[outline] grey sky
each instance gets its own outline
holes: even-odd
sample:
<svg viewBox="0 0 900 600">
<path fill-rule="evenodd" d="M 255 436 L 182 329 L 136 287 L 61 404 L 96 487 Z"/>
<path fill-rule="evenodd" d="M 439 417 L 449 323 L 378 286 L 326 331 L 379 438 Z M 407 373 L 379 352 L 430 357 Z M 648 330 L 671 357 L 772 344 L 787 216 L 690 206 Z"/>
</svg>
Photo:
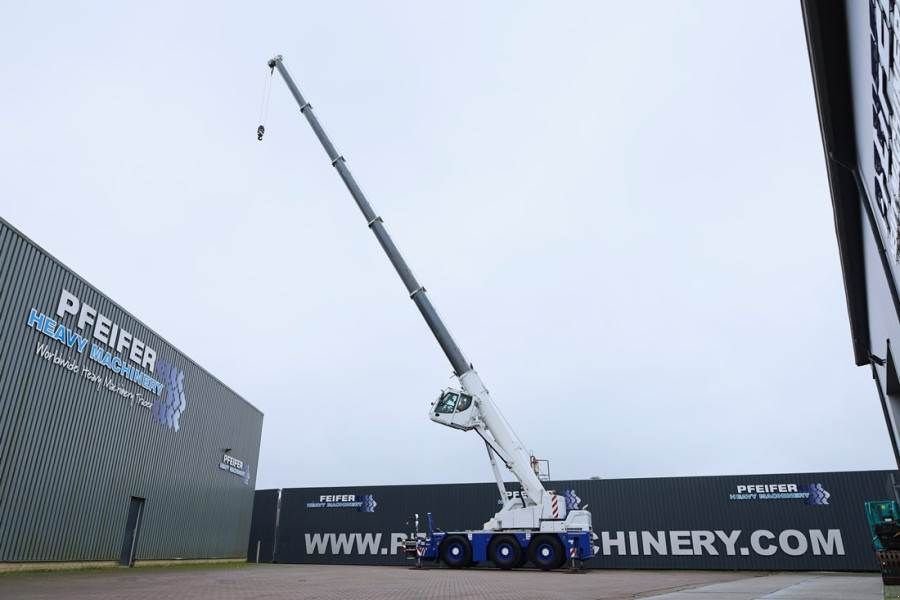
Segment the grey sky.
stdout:
<svg viewBox="0 0 900 600">
<path fill-rule="evenodd" d="M 254 139 L 267 59 L 278 51 L 285 60 L 434 302 L 521 437 L 561 478 L 683 475 L 892 467 L 892 455 L 869 371 L 854 366 L 800 11 L 797 2 L 521 3 L 132 3 L 59 3 L 7 4 L 0 44 L 0 214 L 266 412 L 257 487 L 487 480 L 491 474 L 479 438 L 431 424 L 425 411 L 451 370 L 280 80 L 275 79 L 265 142 Z"/>
</svg>

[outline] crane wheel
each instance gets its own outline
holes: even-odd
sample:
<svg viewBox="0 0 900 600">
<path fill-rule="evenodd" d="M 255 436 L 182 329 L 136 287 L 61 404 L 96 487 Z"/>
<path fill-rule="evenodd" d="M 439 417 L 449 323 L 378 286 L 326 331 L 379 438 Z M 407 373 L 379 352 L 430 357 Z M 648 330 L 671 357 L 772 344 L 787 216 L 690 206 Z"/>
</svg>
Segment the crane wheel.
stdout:
<svg viewBox="0 0 900 600">
<path fill-rule="evenodd" d="M 528 557 L 531 563 L 536 567 L 545 571 L 552 570 L 560 567 L 566 560 L 565 550 L 557 535 L 550 534 L 542 534 L 534 537 L 528 547 Z"/>
<path fill-rule="evenodd" d="M 488 556 L 496 567 L 504 570 L 508 570 L 520 565 L 523 553 L 518 541 L 515 536 L 506 534 L 493 536 L 488 547 Z"/>
<path fill-rule="evenodd" d="M 441 559 L 448 567 L 456 569 L 471 565 L 472 553 L 471 545 L 465 536 L 455 535 L 447 537 L 441 544 L 439 550 L 439 555 Z"/>
</svg>

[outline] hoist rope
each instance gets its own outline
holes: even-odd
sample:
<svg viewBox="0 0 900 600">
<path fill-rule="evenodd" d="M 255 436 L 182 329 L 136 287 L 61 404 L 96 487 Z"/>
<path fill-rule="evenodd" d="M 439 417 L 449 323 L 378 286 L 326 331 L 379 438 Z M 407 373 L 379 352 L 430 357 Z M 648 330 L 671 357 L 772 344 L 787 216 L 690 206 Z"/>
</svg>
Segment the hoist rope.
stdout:
<svg viewBox="0 0 900 600">
<path fill-rule="evenodd" d="M 263 96 L 260 107 L 259 124 L 257 131 L 257 137 L 261 142 L 265 129 L 265 122 L 267 118 L 270 100 L 272 81 L 274 78 L 274 68 L 271 68 L 265 79 Z"/>
<path fill-rule="evenodd" d="M 267 117 L 269 105 L 272 80 L 275 72 L 271 69 L 270 72 L 266 74 L 264 86 L 264 90 L 260 108 L 260 124 L 264 125 Z"/>
</svg>

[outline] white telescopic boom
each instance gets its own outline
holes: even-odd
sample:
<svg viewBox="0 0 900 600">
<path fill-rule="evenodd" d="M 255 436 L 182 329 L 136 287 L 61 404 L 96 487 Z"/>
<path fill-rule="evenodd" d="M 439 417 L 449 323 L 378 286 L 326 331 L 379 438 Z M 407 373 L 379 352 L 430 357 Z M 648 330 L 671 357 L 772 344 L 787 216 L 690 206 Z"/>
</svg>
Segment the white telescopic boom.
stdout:
<svg viewBox="0 0 900 600">
<path fill-rule="evenodd" d="M 530 456 L 500 414 L 477 373 L 464 356 L 432 305 L 423 286 L 419 284 L 386 230 L 381 217 L 377 216 L 347 167 L 344 157 L 338 153 L 317 119 L 310 104 L 305 99 L 284 66 L 282 57 L 278 55 L 268 62 L 268 67 L 278 70 L 331 161 L 362 213 L 369 227 L 392 263 L 410 295 L 448 359 L 464 390 L 476 397 L 485 430 L 489 431 L 510 469 L 523 486 L 526 497 L 526 504 L 541 504 L 545 491 L 542 484 L 531 468 Z"/>
</svg>

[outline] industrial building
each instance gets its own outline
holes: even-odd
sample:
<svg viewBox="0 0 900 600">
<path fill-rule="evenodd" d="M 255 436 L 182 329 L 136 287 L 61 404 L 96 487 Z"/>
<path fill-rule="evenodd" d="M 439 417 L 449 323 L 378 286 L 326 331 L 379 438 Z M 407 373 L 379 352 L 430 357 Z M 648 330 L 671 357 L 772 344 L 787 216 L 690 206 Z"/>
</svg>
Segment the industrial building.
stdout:
<svg viewBox="0 0 900 600">
<path fill-rule="evenodd" d="M 261 412 L 133 316 L 0 218 L 0 563 L 108 561 L 130 564 L 137 560 L 244 557 L 249 531 L 263 416 Z M 155 284 L 142 273 L 132 279 L 150 293 L 164 293 L 164 275 L 160 274 Z"/>
<path fill-rule="evenodd" d="M 802 5 L 814 87 L 824 148 L 856 365 L 871 367 L 897 463 L 900 467 L 900 379 L 898 373 L 900 346 L 900 163 L 900 14 L 893 0 L 852 1 L 805 0 Z"/>
</svg>

